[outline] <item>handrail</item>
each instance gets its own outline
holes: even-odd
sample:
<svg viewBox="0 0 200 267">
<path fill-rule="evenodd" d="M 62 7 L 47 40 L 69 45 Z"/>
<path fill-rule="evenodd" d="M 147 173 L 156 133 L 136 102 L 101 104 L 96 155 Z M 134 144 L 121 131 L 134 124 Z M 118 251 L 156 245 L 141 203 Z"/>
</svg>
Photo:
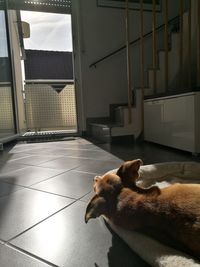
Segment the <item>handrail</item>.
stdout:
<svg viewBox="0 0 200 267">
<path fill-rule="evenodd" d="M 126 49 L 126 45 L 124 45 L 110 53 L 98 60 L 89 65 L 89 68 L 94 67 L 96 68 L 96 65 L 101 62 L 112 56 L 125 49 Z M 139 37 L 134 40 L 130 42 L 130 46 L 131 45 L 135 44 L 140 41 L 141 37 Z M 179 15 L 176 16 L 168 21 L 168 25 L 169 24 L 174 21 L 178 19 L 179 17 Z M 158 31 L 166 26 L 164 25 L 166 24 L 162 24 L 156 28 L 156 31 Z M 147 33 L 143 35 L 143 38 L 145 38 L 152 34 L 152 30 Z"/>
</svg>

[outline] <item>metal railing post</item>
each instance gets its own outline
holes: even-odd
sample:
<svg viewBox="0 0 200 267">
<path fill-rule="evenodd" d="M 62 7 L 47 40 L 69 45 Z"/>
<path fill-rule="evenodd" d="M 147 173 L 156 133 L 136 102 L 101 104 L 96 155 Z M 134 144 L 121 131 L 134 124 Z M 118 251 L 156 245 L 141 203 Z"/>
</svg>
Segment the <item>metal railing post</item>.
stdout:
<svg viewBox="0 0 200 267">
<path fill-rule="evenodd" d="M 153 0 L 153 8 L 152 12 L 153 20 L 152 30 L 153 38 L 153 88 L 155 94 L 157 90 L 157 50 L 156 33 L 156 0 Z"/>
<path fill-rule="evenodd" d="M 188 86 L 190 90 L 192 86 L 192 74 L 191 70 L 192 66 L 192 57 L 191 44 L 192 46 L 191 41 L 192 41 L 191 38 L 191 11 L 192 1 L 190 0 L 189 1 L 188 18 Z"/>
<path fill-rule="evenodd" d="M 141 91 L 142 95 L 141 100 L 141 106 L 142 128 L 142 132 L 144 129 L 144 36 L 144 24 L 143 7 L 143 0 L 140 0 L 140 62 L 141 60 L 140 65 L 141 85 Z"/>
<path fill-rule="evenodd" d="M 168 0 L 165 0 L 164 3 L 164 19 L 165 23 L 164 32 L 164 38 L 165 54 L 165 90 L 167 93 L 168 89 L 168 81 L 169 77 L 168 68 Z"/>
<path fill-rule="evenodd" d="M 197 35 L 198 35 L 197 38 L 197 86 L 200 86 L 200 1 L 198 0 L 198 6 L 197 10 L 198 14 L 198 26 L 197 30 L 198 28 Z"/>
<path fill-rule="evenodd" d="M 130 46 L 130 33 L 129 16 L 129 0 L 126 0 L 125 16 L 126 20 L 126 41 L 127 59 L 127 74 L 128 92 L 128 120 L 130 124 L 132 121 L 132 88 L 131 71 L 131 63 Z"/>
<path fill-rule="evenodd" d="M 180 39 L 179 56 L 179 85 L 180 89 L 184 88 L 183 87 L 183 76 L 182 78 L 183 74 L 183 0 L 180 0 L 180 5 L 179 9 L 180 17 Z"/>
</svg>

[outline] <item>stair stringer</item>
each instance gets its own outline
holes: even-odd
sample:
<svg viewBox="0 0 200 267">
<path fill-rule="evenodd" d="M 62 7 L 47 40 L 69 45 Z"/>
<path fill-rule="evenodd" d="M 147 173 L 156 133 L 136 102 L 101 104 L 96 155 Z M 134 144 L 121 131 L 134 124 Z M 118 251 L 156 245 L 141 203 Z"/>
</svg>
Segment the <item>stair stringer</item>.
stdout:
<svg viewBox="0 0 200 267">
<path fill-rule="evenodd" d="M 142 100 L 142 94 L 141 90 L 137 90 L 136 93 L 136 106 L 131 108 L 131 123 L 129 123 L 129 114 L 128 107 L 126 106 L 121 106 L 117 108 L 118 110 L 116 111 L 122 114 L 120 115 L 122 119 L 121 123 L 123 125 L 121 126 L 112 126 L 111 129 L 111 137 L 121 136 L 132 135 L 137 139 L 140 135 L 142 130 L 142 116 L 141 112 L 142 106 L 141 108 Z"/>
</svg>

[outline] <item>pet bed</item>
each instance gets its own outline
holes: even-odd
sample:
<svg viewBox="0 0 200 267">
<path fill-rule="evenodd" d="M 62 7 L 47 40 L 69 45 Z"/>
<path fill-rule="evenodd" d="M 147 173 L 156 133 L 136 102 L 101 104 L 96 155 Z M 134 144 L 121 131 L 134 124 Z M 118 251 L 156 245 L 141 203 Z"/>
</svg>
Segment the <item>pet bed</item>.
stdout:
<svg viewBox="0 0 200 267">
<path fill-rule="evenodd" d="M 163 244 L 147 236 L 142 234 L 135 231 L 128 231 L 121 228 L 113 224 L 109 221 L 107 221 L 116 234 L 124 240 L 135 253 L 136 253 L 143 259 L 152 266 L 159 267 L 200 267 L 200 263 L 192 257 L 174 249 Z M 200 183 L 200 164 L 192 162 L 171 162 L 169 163 L 160 163 L 151 165 L 147 165 L 141 166 L 139 171 L 140 175 L 140 178 L 137 183 L 142 186 L 147 187 L 152 185 L 156 185 L 162 188 L 169 186 L 171 184 L 179 182 L 180 183 Z M 110 172 L 117 172 L 114 170 Z"/>
</svg>

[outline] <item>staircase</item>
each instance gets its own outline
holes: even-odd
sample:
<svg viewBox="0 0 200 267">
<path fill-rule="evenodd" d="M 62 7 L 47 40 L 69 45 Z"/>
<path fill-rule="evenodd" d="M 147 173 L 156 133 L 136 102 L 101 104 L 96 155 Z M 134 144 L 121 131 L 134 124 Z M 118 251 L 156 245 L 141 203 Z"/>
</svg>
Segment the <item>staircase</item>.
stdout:
<svg viewBox="0 0 200 267">
<path fill-rule="evenodd" d="M 141 90 L 137 90 L 136 95 L 135 106 L 133 106 L 131 110 L 132 112 L 132 121 L 133 122 L 129 123 L 128 118 L 128 108 L 127 104 L 119 105 L 121 104 L 117 105 L 112 112 L 113 113 L 110 119 L 105 118 L 100 122 L 92 122 L 88 123 L 88 130 L 89 136 L 93 137 L 96 140 L 103 143 L 127 142 L 132 142 L 140 136 L 141 128 L 141 114 L 139 111 L 141 108 L 141 103 L 142 97 Z M 101 119 L 99 118 L 95 121 L 100 121 Z"/>
<path fill-rule="evenodd" d="M 148 67 L 147 72 L 148 72 L 146 84 L 148 85 L 144 89 L 144 98 L 156 98 L 162 96 L 173 95 L 191 91 L 191 88 L 197 88 L 196 79 L 196 57 L 195 52 L 192 51 L 191 60 L 191 66 L 189 63 L 189 22 L 188 24 L 189 15 L 187 11 L 183 14 L 183 31 L 182 35 L 183 49 L 183 59 L 182 72 L 183 74 L 180 81 L 180 38 L 179 25 L 171 25 L 176 27 L 175 31 L 171 29 L 170 36 L 170 43 L 168 53 L 168 87 L 166 91 L 165 82 L 165 51 L 161 50 L 157 51 L 157 66 L 156 70 Z M 132 107 L 132 123 L 128 124 L 128 107 L 123 105 L 118 105 L 114 110 L 114 119 L 108 120 L 104 123 L 92 122 L 89 124 L 90 134 L 96 139 L 102 142 L 112 142 L 125 139 L 126 140 L 135 140 L 141 135 L 142 123 L 141 107 L 142 99 L 141 89 L 139 86 L 136 90 L 136 102 L 134 107 Z M 191 35 L 192 47 L 196 42 L 196 23 L 195 21 L 196 17 L 192 15 Z M 188 79 L 189 73 L 189 69 L 192 65 L 191 72 L 193 76 L 191 87 L 190 87 Z M 154 88 L 154 71 L 156 71 L 156 80 L 157 88 Z M 196 14 L 194 10 L 191 12 Z M 195 9 L 194 5 L 193 9 Z"/>
<path fill-rule="evenodd" d="M 169 95 L 184 92 L 191 90 L 189 87 L 188 76 L 190 64 L 189 63 L 188 53 L 189 49 L 188 40 L 189 36 L 188 31 L 189 33 L 188 18 L 188 12 L 183 13 L 183 36 L 182 34 L 184 50 L 183 51 L 183 74 L 181 80 L 182 88 L 180 88 L 180 60 L 179 62 L 180 54 L 180 32 L 171 32 L 171 43 L 170 48 L 168 52 L 168 88 L 166 93 L 165 84 L 165 51 L 163 50 L 158 51 L 158 65 L 156 69 L 156 78 L 157 88 L 155 93 L 154 89 L 154 70 L 151 68 L 148 69 L 148 83 L 147 81 L 148 86 L 144 90 L 144 96 L 147 98 L 152 98 L 164 95 Z M 192 88 L 196 87 L 195 79 L 193 79 Z M 192 72 L 195 73 L 195 70 L 192 69 Z"/>
</svg>

